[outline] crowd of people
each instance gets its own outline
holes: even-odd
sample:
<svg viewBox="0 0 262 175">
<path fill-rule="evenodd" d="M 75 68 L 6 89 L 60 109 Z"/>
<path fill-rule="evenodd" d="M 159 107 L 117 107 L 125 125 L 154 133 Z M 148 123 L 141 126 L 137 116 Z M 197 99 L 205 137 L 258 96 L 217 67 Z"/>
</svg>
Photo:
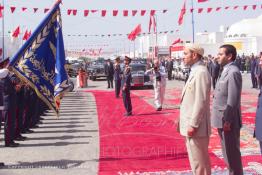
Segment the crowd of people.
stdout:
<svg viewBox="0 0 262 175">
<path fill-rule="evenodd" d="M 219 48 L 219 52 L 217 58 L 204 58 L 204 49 L 198 45 L 194 44 L 185 48 L 183 61 L 186 66 L 190 67 L 190 73 L 182 92 L 180 108 L 180 116 L 178 126 L 178 130 L 181 135 L 185 137 L 186 146 L 192 171 L 194 175 L 211 175 L 211 165 L 208 151 L 209 141 L 211 133 L 211 127 L 216 128 L 221 142 L 222 151 L 225 162 L 231 175 L 243 175 L 243 169 L 240 148 L 240 130 L 242 126 L 241 111 L 242 74 L 238 61 L 236 48 L 232 45 L 223 45 Z M 155 103 L 157 111 L 162 110 L 166 85 L 166 76 L 172 61 L 168 58 L 161 62 L 159 59 L 154 60 L 151 68 L 144 73 L 148 74 L 152 74 L 154 78 Z M 120 75 L 119 58 L 117 58 L 114 66 L 116 81 L 121 80 L 123 102 L 127 112 L 126 116 L 132 115 L 132 108 L 130 94 L 130 86 L 131 78 L 129 66 L 131 59 L 127 57 L 125 59 L 125 66 L 122 79 Z M 256 119 L 255 136 L 259 142 L 262 155 L 262 95 L 259 95 Z M 261 69 L 262 65 L 262 52 L 258 58 L 251 57 L 251 73 L 252 71 L 252 64 L 256 64 L 256 69 Z M 211 87 L 214 87 L 212 110 L 210 110 L 210 103 Z M 119 91 L 116 87 L 116 97 L 119 98 Z"/>
<path fill-rule="evenodd" d="M 30 87 L 28 83 L 22 81 L 12 72 L 10 67 L 8 67 L 9 59 L 6 59 L 0 63 L 0 106 L 2 107 L 0 111 L 0 128 L 3 121 L 4 125 L 4 147 L 17 147 L 20 145 L 15 141 L 23 141 L 28 138 L 21 134 L 29 133 L 33 132 L 32 128 L 37 128 L 43 118 L 39 117 L 44 114 L 45 110 L 47 110 L 47 106 L 40 100 L 35 91 Z M 0 167 L 5 165 L 4 163 L 0 163 Z"/>
</svg>

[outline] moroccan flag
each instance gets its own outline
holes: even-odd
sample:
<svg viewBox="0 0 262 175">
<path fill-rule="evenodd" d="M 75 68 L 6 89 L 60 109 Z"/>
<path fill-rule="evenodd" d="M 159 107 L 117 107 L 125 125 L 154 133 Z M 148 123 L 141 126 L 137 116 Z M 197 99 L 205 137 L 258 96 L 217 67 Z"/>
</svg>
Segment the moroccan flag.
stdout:
<svg viewBox="0 0 262 175">
<path fill-rule="evenodd" d="M 185 13 L 186 13 L 186 0 L 185 0 L 182 8 L 180 14 L 178 22 L 179 25 L 182 25 Z"/>
<path fill-rule="evenodd" d="M 198 3 L 207 2 L 209 0 L 198 0 Z"/>
<path fill-rule="evenodd" d="M 20 33 L 20 26 L 19 26 L 14 30 L 16 31 L 13 31 L 12 37 L 17 38 Z"/>
<path fill-rule="evenodd" d="M 150 15 L 149 28 L 149 33 L 150 33 L 152 25 L 153 25 L 154 32 L 156 32 L 156 23 L 155 16 L 154 15 Z"/>
<path fill-rule="evenodd" d="M 59 5 L 62 0 L 58 0 L 54 6 L 32 34 L 32 35 L 18 51 L 10 61 L 10 66 L 12 67 L 12 71 L 23 81 L 27 83 L 36 93 L 41 100 L 46 103 L 49 108 L 54 110 L 58 114 L 60 105 L 60 101 L 64 94 L 68 88 L 68 77 L 65 68 L 65 53 L 63 40 L 62 27 L 62 22 L 60 9 Z"/>
<path fill-rule="evenodd" d="M 134 41 L 136 39 L 137 35 L 139 35 L 141 33 L 142 29 L 141 28 L 141 24 L 140 24 L 128 35 L 128 39 L 132 41 Z"/>
<path fill-rule="evenodd" d="M 173 42 L 172 45 L 175 45 L 181 42 L 181 39 L 179 38 Z"/>
</svg>

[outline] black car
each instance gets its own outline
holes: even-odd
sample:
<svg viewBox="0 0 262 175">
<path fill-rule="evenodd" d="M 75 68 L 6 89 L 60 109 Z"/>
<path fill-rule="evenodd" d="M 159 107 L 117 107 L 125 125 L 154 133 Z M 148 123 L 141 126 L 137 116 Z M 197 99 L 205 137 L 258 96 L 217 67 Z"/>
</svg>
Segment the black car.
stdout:
<svg viewBox="0 0 262 175">
<path fill-rule="evenodd" d="M 91 80 L 95 81 L 96 79 L 101 78 L 106 78 L 104 67 L 105 62 L 97 61 L 93 61 L 95 62 L 92 62 L 90 66 L 87 68 L 87 72 L 90 79 Z"/>
<path fill-rule="evenodd" d="M 148 75 L 145 74 L 146 69 L 146 65 L 144 64 L 137 64 L 132 63 L 131 65 L 130 63 L 132 79 L 131 82 L 131 87 L 140 87 L 145 88 L 143 87 L 153 89 L 153 83 L 152 78 Z"/>
</svg>

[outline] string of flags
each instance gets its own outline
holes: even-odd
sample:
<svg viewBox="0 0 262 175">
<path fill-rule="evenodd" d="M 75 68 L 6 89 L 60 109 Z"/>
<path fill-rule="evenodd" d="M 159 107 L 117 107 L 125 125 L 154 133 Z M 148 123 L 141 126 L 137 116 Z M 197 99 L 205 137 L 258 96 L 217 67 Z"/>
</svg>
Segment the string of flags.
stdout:
<svg viewBox="0 0 262 175">
<path fill-rule="evenodd" d="M 100 10 L 93 10 L 85 9 L 87 10 L 71 9 L 65 9 L 64 13 L 69 16 L 75 16 L 80 15 L 86 17 L 90 16 L 91 15 L 98 15 L 102 17 L 111 16 L 115 17 L 120 16 L 126 17 L 131 16 L 131 17 L 140 16 L 144 16 L 147 14 L 151 16 L 157 14 L 164 14 L 171 10 L 166 9 L 160 10 L 153 10 L 155 9 L 147 10 L 140 9 L 134 10 L 108 10 L 104 9 Z M 262 4 L 255 4 L 251 5 L 246 5 L 238 6 L 240 5 L 230 6 L 220 7 L 190 8 L 188 9 L 184 8 L 184 12 L 189 10 L 191 12 L 195 11 L 198 13 L 204 13 L 204 12 L 208 13 L 215 12 L 219 12 L 223 10 L 239 10 L 241 9 L 245 11 L 248 10 L 255 10 L 262 9 Z M 26 12 L 39 13 L 46 13 L 51 9 L 47 8 L 42 8 L 44 9 L 38 8 L 18 7 L 12 6 L 8 8 L 9 7 L 6 7 L 0 6 L 0 19 L 3 15 L 3 11 L 10 12 L 11 14 L 15 14 L 17 12 L 28 13 Z M 201 0 L 197 2 L 207 2 L 205 1 L 201 1 Z"/>
</svg>

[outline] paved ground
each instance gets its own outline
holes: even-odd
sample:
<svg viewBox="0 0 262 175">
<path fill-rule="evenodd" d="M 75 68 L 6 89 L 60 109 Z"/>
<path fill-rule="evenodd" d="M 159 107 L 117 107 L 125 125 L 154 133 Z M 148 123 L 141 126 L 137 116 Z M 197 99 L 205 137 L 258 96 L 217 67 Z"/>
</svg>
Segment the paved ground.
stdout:
<svg viewBox="0 0 262 175">
<path fill-rule="evenodd" d="M 54 174 L 59 175 L 74 174 L 78 175 L 97 174 L 97 169 L 99 153 L 98 147 L 99 143 L 98 134 L 98 128 L 96 108 L 94 97 L 90 93 L 74 92 L 69 94 L 64 98 L 61 109 L 60 118 L 56 118 L 53 113 L 48 113 L 39 129 L 34 129 L 35 132 L 31 134 L 26 134 L 28 141 L 20 142 L 21 146 L 17 148 L 7 148 L 3 147 L 3 142 L 1 142 L 0 155 L 0 160 L 5 162 L 8 166 L 0 170 L 0 175 L 47 175 Z M 1 139 L 3 138 L 3 134 L 1 134 Z"/>
<path fill-rule="evenodd" d="M 76 91 L 67 95 L 64 99 L 62 104 L 60 118 L 58 119 L 51 112 L 47 115 L 38 129 L 34 129 L 35 133 L 24 135 L 28 137 L 28 141 L 20 142 L 21 146 L 17 148 L 7 148 L 3 147 L 3 133 L 0 134 L 0 160 L 8 164 L 5 168 L 0 170 L 0 175 L 37 175 L 35 174 L 46 175 L 52 174 L 61 175 L 71 174 L 82 175 L 93 175 L 97 174 L 99 153 L 99 137 L 97 114 L 95 100 L 91 93 L 82 92 L 82 90 L 76 90 Z M 89 87 L 86 89 L 106 90 L 107 85 L 106 81 L 102 81 L 89 81 Z M 250 74 L 243 74 L 243 89 L 252 93 L 258 93 L 259 90 L 251 89 Z M 175 81 L 168 81 L 167 88 L 170 89 L 183 87 L 184 83 L 179 81 L 173 80 Z"/>
</svg>

